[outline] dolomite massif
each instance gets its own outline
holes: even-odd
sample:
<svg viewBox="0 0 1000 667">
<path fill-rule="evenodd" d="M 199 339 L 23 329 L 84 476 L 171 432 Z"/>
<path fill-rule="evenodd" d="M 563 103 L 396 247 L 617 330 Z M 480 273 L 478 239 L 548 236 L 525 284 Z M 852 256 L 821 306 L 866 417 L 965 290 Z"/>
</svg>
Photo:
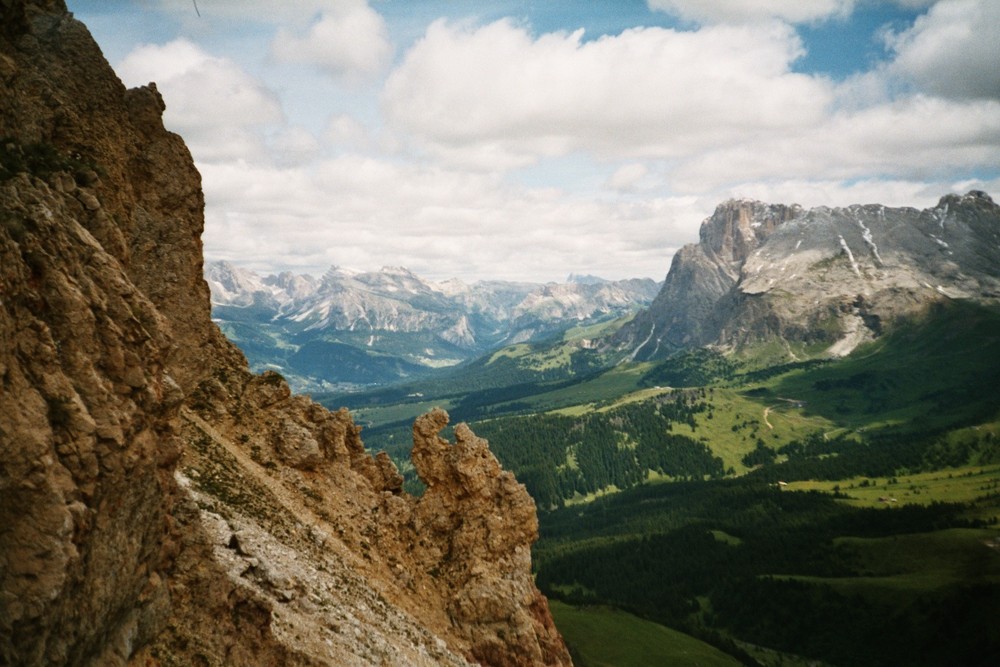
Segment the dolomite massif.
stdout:
<svg viewBox="0 0 1000 667">
<path fill-rule="evenodd" d="M 873 340 L 904 318 L 918 317 L 935 303 L 957 298 L 995 304 L 1000 297 L 1000 207 L 983 191 L 971 191 L 964 195 L 945 194 L 933 208 L 887 207 L 879 204 L 807 209 L 797 205 L 769 204 L 751 200 L 731 200 L 723 203 L 701 225 L 699 242 L 679 249 L 655 302 L 615 334 L 614 343 L 636 360 L 663 359 L 681 349 L 712 345 L 731 350 L 771 343 L 783 348 L 785 358 L 796 359 L 796 353 L 844 356 L 863 343 Z"/>
<path fill-rule="evenodd" d="M 414 423 L 413 463 L 428 489 L 419 499 L 402 492 L 402 479 L 387 456 L 370 457 L 347 411 L 331 412 L 292 392 L 278 374 L 251 375 L 243 356 L 212 324 L 201 251 L 204 202 L 198 174 L 182 139 L 162 127 L 163 101 L 154 84 L 126 91 L 83 25 L 72 17 L 61 0 L 0 1 L 0 665 L 570 665 L 570 658 L 530 573 L 530 547 L 537 535 L 536 508 L 522 485 L 501 469 L 484 441 L 459 424 L 450 443 L 439 435 L 449 418 L 438 409 Z"/>
</svg>

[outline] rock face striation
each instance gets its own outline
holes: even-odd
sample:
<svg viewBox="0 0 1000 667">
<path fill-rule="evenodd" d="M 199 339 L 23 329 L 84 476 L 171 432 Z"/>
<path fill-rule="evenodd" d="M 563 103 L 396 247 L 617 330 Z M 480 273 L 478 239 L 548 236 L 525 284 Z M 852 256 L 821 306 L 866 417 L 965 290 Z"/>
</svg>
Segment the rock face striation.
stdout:
<svg viewBox="0 0 1000 667">
<path fill-rule="evenodd" d="M 369 456 L 347 411 L 332 413 L 291 391 L 279 374 L 251 375 L 242 354 L 213 325 L 201 254 L 203 201 L 198 174 L 183 141 L 162 126 L 163 102 L 154 85 L 126 91 L 83 26 L 71 17 L 61 0 L 8 0 L 0 3 L 0 665 L 569 665 L 570 658 L 530 573 L 530 544 L 538 536 L 534 505 L 522 486 L 501 469 L 483 441 L 459 424 L 454 445 L 438 436 L 448 417 L 439 410 L 419 420 L 414 431 L 414 462 L 429 488 L 419 500 L 401 491 L 402 479 L 386 455 Z"/>
<path fill-rule="evenodd" d="M 835 356 L 845 355 L 861 343 L 875 338 L 898 319 L 916 315 L 933 303 L 948 299 L 971 299 L 988 302 L 1000 300 L 1000 209 L 986 193 L 973 191 L 963 196 L 947 195 L 932 209 L 921 210 L 874 205 L 810 209 L 745 200 L 725 201 L 701 226 L 699 243 L 685 246 L 676 254 L 663 287 L 651 306 L 616 334 L 614 342 L 636 360 L 663 358 L 683 348 L 714 345 L 736 348 L 780 340 L 792 358 L 796 347 L 808 353 L 823 352 Z"/>
</svg>

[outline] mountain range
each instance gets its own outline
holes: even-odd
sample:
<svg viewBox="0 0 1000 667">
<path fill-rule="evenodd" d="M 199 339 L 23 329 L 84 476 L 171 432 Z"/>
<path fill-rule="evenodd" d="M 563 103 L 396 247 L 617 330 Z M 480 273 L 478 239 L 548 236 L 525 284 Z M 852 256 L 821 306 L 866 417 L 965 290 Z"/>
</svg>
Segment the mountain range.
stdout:
<svg viewBox="0 0 1000 667">
<path fill-rule="evenodd" d="M 983 191 L 944 195 L 935 206 L 923 210 L 877 204 L 811 208 L 741 199 L 725 201 L 700 226 L 699 241 L 679 249 L 662 284 L 649 279 L 609 281 L 591 276 L 570 276 L 566 283 L 428 281 L 399 266 L 367 273 L 334 267 L 321 277 L 285 273 L 263 276 L 227 262 L 207 263 L 204 274 L 212 295 L 213 319 L 246 354 L 254 370 L 277 369 L 299 391 L 331 391 L 417 379 L 518 343 L 560 344 L 569 328 L 603 322 L 610 326 L 576 341 L 572 353 L 591 359 L 577 368 L 593 368 L 611 363 L 665 359 L 684 350 L 708 346 L 777 362 L 820 357 L 842 357 L 907 320 L 921 317 L 932 304 L 954 300 L 996 302 L 1000 297 L 1000 207 Z M 513 356 L 507 364 L 535 363 Z"/>
<path fill-rule="evenodd" d="M 545 339 L 562 333 L 568 328 L 629 315 L 652 302 L 661 286 L 650 278 L 610 281 L 590 276 L 573 276 L 565 283 L 482 281 L 470 284 L 454 279 L 441 282 L 427 281 L 404 268 L 388 267 L 370 273 L 333 267 L 320 278 L 287 272 L 264 276 L 224 261 L 205 266 L 205 277 L 212 294 L 213 317 L 226 334 L 243 348 L 255 370 L 272 369 L 280 371 L 297 390 L 329 389 L 338 384 L 370 384 L 417 376 L 436 368 L 451 366 L 505 345 Z"/>
</svg>

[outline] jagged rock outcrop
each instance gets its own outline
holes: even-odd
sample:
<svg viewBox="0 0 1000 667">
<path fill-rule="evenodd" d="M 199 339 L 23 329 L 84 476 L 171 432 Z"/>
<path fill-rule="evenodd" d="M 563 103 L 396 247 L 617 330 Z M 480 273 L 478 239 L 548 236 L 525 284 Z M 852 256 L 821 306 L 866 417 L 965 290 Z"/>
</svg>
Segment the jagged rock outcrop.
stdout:
<svg viewBox="0 0 1000 667">
<path fill-rule="evenodd" d="M 449 596 L 448 612 L 455 624 L 470 627 L 471 655 L 484 663 L 500 665 L 550 664 L 565 650 L 547 612 L 547 605 L 530 577 L 530 546 L 539 536 L 535 504 L 524 488 L 510 472 L 503 471 L 484 440 L 475 436 L 465 424 L 456 425 L 454 446 L 437 435 L 449 423 L 446 412 L 437 410 L 418 419 L 414 426 L 413 464 L 428 488 L 413 508 L 410 522 L 417 545 L 413 556 L 424 571 L 436 571 L 445 595 Z"/>
<path fill-rule="evenodd" d="M 244 358 L 212 324 L 201 256 L 202 200 L 199 177 L 182 140 L 162 128 L 163 101 L 153 85 L 125 91 L 90 37 L 59 0 L 8 0 L 0 4 L 0 665 L 362 665 L 569 664 L 569 656 L 531 579 L 529 548 L 535 536 L 534 509 L 521 486 L 500 469 L 482 442 L 459 426 L 459 444 L 429 447 L 421 434 L 418 447 L 428 479 L 432 490 L 420 500 L 402 492 L 402 478 L 388 457 L 368 454 L 348 412 L 332 413 L 291 391 L 279 374 L 250 375 Z"/>
<path fill-rule="evenodd" d="M 933 208 L 922 211 L 876 205 L 810 209 L 741 200 L 725 202 L 702 224 L 700 243 L 683 247 L 675 256 L 663 288 L 652 305 L 616 334 L 615 343 L 636 360 L 662 358 L 683 348 L 717 345 L 739 348 L 779 340 L 793 357 L 796 345 L 801 351 L 841 356 L 880 334 L 895 321 L 919 313 L 937 300 L 959 298 L 995 302 L 1000 296 L 1000 209 L 986 193 L 973 191 L 963 196 L 947 195 Z"/>
</svg>

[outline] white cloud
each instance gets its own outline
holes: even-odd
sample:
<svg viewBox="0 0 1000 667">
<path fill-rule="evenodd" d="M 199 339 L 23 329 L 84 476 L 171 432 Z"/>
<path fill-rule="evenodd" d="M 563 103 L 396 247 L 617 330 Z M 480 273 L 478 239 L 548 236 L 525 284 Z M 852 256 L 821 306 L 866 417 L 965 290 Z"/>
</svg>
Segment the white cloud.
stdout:
<svg viewBox="0 0 1000 667">
<path fill-rule="evenodd" d="M 714 26 L 690 33 L 656 28 L 635 29 L 585 43 L 581 33 L 549 33 L 534 39 L 523 29 L 505 20 L 474 29 L 438 21 L 429 27 L 424 38 L 413 47 L 387 81 L 383 97 L 384 112 L 394 128 L 411 134 L 440 156 L 470 163 L 513 165 L 526 163 L 537 157 L 561 155 L 580 150 L 610 157 L 677 157 L 750 135 L 778 135 L 820 122 L 833 96 L 828 81 L 790 72 L 789 64 L 803 52 L 801 42 L 789 26 L 774 22 L 761 26 Z"/>
<path fill-rule="evenodd" d="M 816 21 L 835 16 L 849 16 L 856 0 L 647 0 L 650 9 L 663 11 L 685 19 L 705 24 L 726 23 L 752 23 L 774 19 L 778 19 L 792 23 L 802 23 Z"/>
<path fill-rule="evenodd" d="M 360 149 L 368 147 L 371 143 L 369 133 L 363 124 L 353 117 L 346 114 L 337 114 L 330 118 L 323 136 L 336 146 L 351 149 Z"/>
<path fill-rule="evenodd" d="M 346 154 L 309 169 L 235 163 L 203 166 L 208 218 L 204 236 L 207 258 L 234 260 L 247 267 L 269 272 L 287 269 L 320 274 L 332 265 L 363 269 L 399 264 L 432 279 L 563 280 L 570 273 L 591 273 L 609 278 L 648 277 L 663 279 L 676 248 L 696 240 L 699 223 L 728 197 L 753 197 L 764 201 L 834 206 L 877 202 L 892 206 L 931 206 L 948 191 L 964 192 L 974 188 L 996 192 L 1000 182 L 865 178 L 849 181 L 809 177 L 751 181 L 683 196 L 654 195 L 613 200 L 570 196 L 561 190 L 514 186 L 492 175 Z"/>
<path fill-rule="evenodd" d="M 277 59 L 284 62 L 303 63 L 315 65 L 335 78 L 350 81 L 360 81 L 379 73 L 386 67 L 392 55 L 392 47 L 385 22 L 381 16 L 361 0 L 339 2 L 321 14 L 308 28 L 304 34 L 297 34 L 286 28 L 280 28 L 272 44 L 272 51 Z"/>
<path fill-rule="evenodd" d="M 206 255 L 265 271 L 289 269 L 319 273 L 334 264 L 364 269 L 401 264 L 431 278 L 561 280 L 570 273 L 663 278 L 676 247 L 697 239 L 698 225 L 720 201 L 736 195 L 809 206 L 877 202 L 889 205 L 931 206 L 945 191 L 1000 190 L 1000 103 L 988 92 L 998 68 L 987 63 L 998 21 L 990 1 L 943 0 L 908 30 L 889 36 L 894 61 L 840 83 L 791 71 L 804 46 L 791 24 L 834 17 L 854 2 L 659 1 L 706 27 L 688 31 L 642 27 L 588 41 L 581 33 L 536 34 L 510 20 L 484 25 L 433 22 L 388 77 L 377 111 L 372 86 L 343 87 L 317 73 L 318 66 L 339 77 L 378 75 L 393 54 L 382 19 L 361 1 L 319 0 L 275 4 L 262 0 L 199 2 L 205 16 L 188 33 L 233 59 L 218 58 L 186 40 L 136 48 L 118 69 L 130 86 L 156 80 L 168 106 L 166 122 L 189 142 L 202 173 L 207 200 Z M 335 39 L 336 17 L 352 13 L 370 22 Z M 291 104 L 311 104 L 287 126 L 275 90 Z M 278 65 L 258 37 L 276 34 L 270 53 L 286 61 Z M 892 0 L 901 6 L 927 7 L 932 0 Z M 172 18 L 193 13 L 189 7 L 170 3 Z"/>
<path fill-rule="evenodd" d="M 278 164 L 289 165 L 295 165 L 304 163 L 317 156 L 320 150 L 320 143 L 313 134 L 301 127 L 290 127 L 282 130 L 269 139 L 268 146 L 273 157 Z"/>
<path fill-rule="evenodd" d="M 618 168 L 608 180 L 607 186 L 612 189 L 621 192 L 629 192 L 634 191 L 649 173 L 647 166 L 641 163 L 628 163 Z"/>
<path fill-rule="evenodd" d="M 907 31 L 887 35 L 887 41 L 895 56 L 890 72 L 911 81 L 923 91 L 947 97 L 962 99 L 983 98 L 1000 99 L 1000 3 L 995 0 L 943 0 L 936 4 Z"/>
<path fill-rule="evenodd" d="M 767 202 L 796 203 L 808 208 L 822 206 L 830 207 L 877 203 L 892 207 L 907 206 L 921 208 L 931 207 L 947 192 L 964 193 L 971 189 L 983 188 L 983 183 L 976 181 L 955 184 L 944 181 L 929 182 L 925 181 L 893 179 L 865 179 L 856 181 L 788 179 L 770 182 L 746 183 L 729 189 L 727 196 L 756 199 Z"/>
<path fill-rule="evenodd" d="M 205 243 L 207 258 L 236 260 L 243 265 L 270 271 L 286 268 L 319 274 L 332 264 L 369 270 L 384 265 L 403 265 L 430 278 L 563 280 L 570 273 L 589 272 L 611 278 L 643 276 L 663 278 L 675 247 L 695 239 L 697 224 L 713 204 L 694 198 L 647 198 L 640 201 L 609 202 L 568 196 L 560 190 L 514 186 L 492 175 L 348 155 L 322 162 L 316 169 L 284 168 L 248 163 L 213 164 L 202 166 L 207 205 Z"/>
<path fill-rule="evenodd" d="M 670 183 L 682 191 L 700 191 L 740 182 L 791 178 L 825 180 L 833 178 L 849 180 L 864 178 L 945 178 L 949 173 L 966 172 L 971 168 L 1000 169 L 1000 103 L 985 101 L 958 103 L 921 96 L 835 114 L 815 127 L 766 142 L 743 141 L 706 152 L 677 167 Z"/>
<path fill-rule="evenodd" d="M 142 45 L 131 51 L 115 69 L 126 85 L 135 86 L 155 81 L 166 103 L 165 123 L 169 128 L 182 134 L 197 160 L 213 160 L 239 156 L 259 156 L 264 149 L 254 128 L 283 121 L 283 112 L 275 95 L 231 60 L 212 56 L 193 43 L 183 38 L 161 45 Z"/>
</svg>

